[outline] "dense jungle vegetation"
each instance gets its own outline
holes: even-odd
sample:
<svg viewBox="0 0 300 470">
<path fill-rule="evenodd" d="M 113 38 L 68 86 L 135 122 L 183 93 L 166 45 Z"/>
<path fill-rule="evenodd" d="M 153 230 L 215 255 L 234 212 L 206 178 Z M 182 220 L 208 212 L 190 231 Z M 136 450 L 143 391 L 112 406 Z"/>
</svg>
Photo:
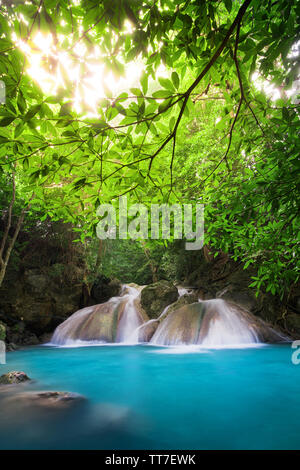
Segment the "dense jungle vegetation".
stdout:
<svg viewBox="0 0 300 470">
<path fill-rule="evenodd" d="M 256 0 L 102 0 L 52 0 L 16 1 L 2 0 L 0 4 L 0 72 L 2 100 L 0 108 L 0 207 L 2 214 L 0 229 L 0 286 L 5 276 L 8 264 L 19 260 L 22 253 L 22 243 L 30 242 L 30 234 L 49 237 L 51 226 L 59 221 L 73 227 L 78 236 L 66 240 L 81 246 L 91 273 L 118 277 L 122 280 L 146 283 L 158 277 L 180 278 L 185 267 L 182 260 L 186 257 L 190 264 L 197 253 L 184 254 L 181 242 L 143 239 L 135 241 L 106 240 L 100 243 L 96 237 L 97 209 L 101 203 L 111 203 L 118 207 L 118 197 L 126 194 L 129 203 L 203 203 L 205 207 L 205 243 L 214 257 L 225 252 L 229 257 L 255 269 L 251 287 L 265 290 L 284 297 L 299 279 L 299 111 L 299 84 L 300 4 L 292 0 L 262 1 Z M 19 238 L 20 231 L 28 233 L 28 237 Z"/>
</svg>

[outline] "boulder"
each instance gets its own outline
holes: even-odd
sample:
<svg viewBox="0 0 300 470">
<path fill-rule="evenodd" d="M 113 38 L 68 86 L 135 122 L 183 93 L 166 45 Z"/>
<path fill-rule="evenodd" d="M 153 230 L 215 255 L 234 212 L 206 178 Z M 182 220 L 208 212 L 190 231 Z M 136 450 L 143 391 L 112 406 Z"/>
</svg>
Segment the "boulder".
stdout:
<svg viewBox="0 0 300 470">
<path fill-rule="evenodd" d="M 102 303 L 108 301 L 112 297 L 118 296 L 121 292 L 122 286 L 119 280 L 115 279 L 110 279 L 103 275 L 99 275 L 95 281 L 92 287 L 91 292 L 91 297 L 93 301 L 97 304 Z"/>
<path fill-rule="evenodd" d="M 64 344 L 70 341 L 82 340 L 83 341 L 93 341 L 114 342 L 116 338 L 118 322 L 124 310 L 127 298 L 122 302 L 116 302 L 112 301 L 97 305 L 87 307 L 76 312 L 70 317 L 57 327 L 52 338 L 52 342 L 56 344 Z"/>
<path fill-rule="evenodd" d="M 6 336 L 6 340 L 8 344 L 36 345 L 40 343 L 36 335 L 27 329 L 25 324 L 24 321 L 19 321 L 21 322 L 17 322 L 14 326 L 7 327 Z"/>
<path fill-rule="evenodd" d="M 185 294 L 180 297 L 179 298 L 178 300 L 170 305 L 165 314 L 161 319 L 162 321 L 168 315 L 174 311 L 185 305 L 188 305 L 193 303 L 197 303 L 198 299 L 198 297 L 196 293 L 193 293 L 189 294 Z"/>
<path fill-rule="evenodd" d="M 0 376 L 0 384 L 2 385 L 17 384 L 31 380 L 24 372 L 20 371 L 11 371 L 11 372 L 4 374 Z"/>
<path fill-rule="evenodd" d="M 146 321 L 143 326 L 140 327 L 139 332 L 139 342 L 149 342 L 157 329 L 159 325 L 169 314 L 183 306 L 186 305 L 197 302 L 198 298 L 196 294 L 192 293 L 193 294 L 186 294 L 182 295 L 179 299 L 169 306 L 165 313 L 156 319 L 151 319 L 150 321 Z M 139 308 L 143 310 L 142 307 Z"/>
<path fill-rule="evenodd" d="M 141 305 L 150 319 L 156 318 L 161 314 L 165 307 L 171 304 L 177 300 L 179 296 L 177 288 L 169 281 L 162 280 L 144 287 L 141 292 Z"/>
<path fill-rule="evenodd" d="M 152 319 L 140 326 L 138 340 L 140 342 L 150 342 L 150 341 L 158 327 L 160 322 L 158 319 Z"/>
<path fill-rule="evenodd" d="M 229 303 L 219 299 L 215 299 L 184 305 L 164 316 L 151 340 L 152 344 L 165 345 L 198 344 L 210 347 L 229 344 L 244 344 L 260 342 L 275 343 L 286 341 L 289 339 L 279 331 L 277 331 L 261 319 L 256 317 L 250 313 L 234 304 Z"/>
</svg>

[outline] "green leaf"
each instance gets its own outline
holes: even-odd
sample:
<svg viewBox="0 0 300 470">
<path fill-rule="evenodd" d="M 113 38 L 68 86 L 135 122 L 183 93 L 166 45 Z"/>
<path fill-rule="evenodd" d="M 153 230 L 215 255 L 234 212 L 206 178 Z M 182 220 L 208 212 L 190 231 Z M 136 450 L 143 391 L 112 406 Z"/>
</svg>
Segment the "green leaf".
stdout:
<svg viewBox="0 0 300 470">
<path fill-rule="evenodd" d="M 161 77 L 159 77 L 158 80 L 162 87 L 166 89 L 171 92 L 174 92 L 175 90 L 173 85 L 170 79 Z"/>
<path fill-rule="evenodd" d="M 23 131 L 24 129 L 24 123 L 22 122 L 20 123 L 15 127 L 14 134 L 15 139 L 19 137 Z"/>
<path fill-rule="evenodd" d="M 16 118 L 17 117 L 5 117 L 0 120 L 0 127 L 5 127 L 10 125 Z"/>
<path fill-rule="evenodd" d="M 18 105 L 19 111 L 23 114 L 25 112 L 26 108 L 26 102 L 23 95 L 22 91 L 19 91 L 17 102 L 17 107 Z"/>
<path fill-rule="evenodd" d="M 172 80 L 173 83 L 176 90 L 178 89 L 180 82 L 179 77 L 176 71 L 173 71 L 171 76 Z"/>
<path fill-rule="evenodd" d="M 232 0 L 224 0 L 225 6 L 229 14 L 231 12 L 232 8 Z"/>
</svg>

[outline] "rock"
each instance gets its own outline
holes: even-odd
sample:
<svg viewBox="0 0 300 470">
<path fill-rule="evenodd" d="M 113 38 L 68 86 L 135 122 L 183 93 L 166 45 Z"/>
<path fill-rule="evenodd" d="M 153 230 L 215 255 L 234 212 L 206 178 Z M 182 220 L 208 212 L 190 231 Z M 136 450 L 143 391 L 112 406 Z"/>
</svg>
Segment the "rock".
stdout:
<svg viewBox="0 0 300 470">
<path fill-rule="evenodd" d="M 189 304 L 174 310 L 163 318 L 150 343 L 162 345 L 199 344 L 209 347 L 219 345 L 262 342 L 275 343 L 289 340 L 281 332 L 276 330 L 262 320 L 234 304 L 230 304 L 220 299 L 216 299 Z"/>
<path fill-rule="evenodd" d="M 180 297 L 179 298 L 176 302 L 172 303 L 167 310 L 166 314 L 163 316 L 161 320 L 163 320 L 168 315 L 174 311 L 185 305 L 187 305 L 198 302 L 198 297 L 196 293 L 193 293 L 189 294 L 185 294 Z"/>
<path fill-rule="evenodd" d="M 291 334 L 300 336 L 300 314 L 295 313 L 291 313 L 285 317 L 285 324 L 287 329 Z"/>
<path fill-rule="evenodd" d="M 141 342 L 150 342 L 150 341 L 157 329 L 159 325 L 160 321 L 157 319 L 153 319 L 145 323 L 140 327 L 139 332 L 138 341 Z"/>
<path fill-rule="evenodd" d="M 7 327 L 7 332 L 6 336 L 7 342 L 11 344 L 28 345 L 35 345 L 39 344 L 39 341 L 36 335 L 30 331 L 25 327 L 25 323 L 22 321 L 20 321 L 13 326 Z"/>
<path fill-rule="evenodd" d="M 162 312 L 164 308 L 177 300 L 179 295 L 177 289 L 171 282 L 162 280 L 144 287 L 141 293 L 141 306 L 145 311 L 149 318 L 157 318 Z"/>
<path fill-rule="evenodd" d="M 170 305 L 166 312 L 160 317 L 156 319 L 151 319 L 150 321 L 146 321 L 143 326 L 140 327 L 139 334 L 139 342 L 149 342 L 157 329 L 160 323 L 171 313 L 184 305 L 186 305 L 197 302 L 198 298 L 196 294 L 192 293 L 193 294 L 185 294 L 180 297 L 177 301 Z"/>
<path fill-rule="evenodd" d="M 67 409 L 77 404 L 86 400 L 84 396 L 74 393 L 69 392 L 53 391 L 36 391 L 30 392 L 19 393 L 8 398 L 7 400 L 7 404 L 10 403 L 15 402 L 18 407 L 37 407 L 45 409 Z"/>
<path fill-rule="evenodd" d="M 45 291 L 46 291 L 49 284 L 49 278 L 38 269 L 29 269 L 24 272 L 24 281 L 26 292 L 33 295 L 38 294 L 43 295 Z"/>
<path fill-rule="evenodd" d="M 0 376 L 0 384 L 3 385 L 13 384 L 17 384 L 31 380 L 24 372 L 18 371 L 12 371 L 10 372 Z"/>
<path fill-rule="evenodd" d="M 134 305 L 136 309 L 137 309 L 143 322 L 147 322 L 149 319 L 148 315 L 147 314 L 143 308 L 141 304 L 141 293 L 134 301 Z"/>
<path fill-rule="evenodd" d="M 45 333 L 39 337 L 39 343 L 42 344 L 48 343 L 51 342 L 52 334 L 53 333 Z"/>
<path fill-rule="evenodd" d="M 6 337 L 6 327 L 4 323 L 0 322 L 0 341 L 5 341 Z"/>
<path fill-rule="evenodd" d="M 115 279 L 110 279 L 105 276 L 101 275 L 98 276 L 93 285 L 91 291 L 91 297 L 97 304 L 102 303 L 108 301 L 112 297 L 118 296 L 121 292 L 122 286 L 119 280 Z"/>
<path fill-rule="evenodd" d="M 117 304 L 113 301 L 89 307 L 87 307 L 76 312 L 56 328 L 52 340 L 55 344 L 66 344 L 64 343 L 71 340 L 93 341 L 114 342 L 116 338 L 118 321 L 121 316 L 125 306 L 127 298 L 124 301 Z"/>
<path fill-rule="evenodd" d="M 18 350 L 19 348 L 19 346 L 13 343 L 8 343 L 6 347 L 7 352 L 12 351 Z"/>
</svg>

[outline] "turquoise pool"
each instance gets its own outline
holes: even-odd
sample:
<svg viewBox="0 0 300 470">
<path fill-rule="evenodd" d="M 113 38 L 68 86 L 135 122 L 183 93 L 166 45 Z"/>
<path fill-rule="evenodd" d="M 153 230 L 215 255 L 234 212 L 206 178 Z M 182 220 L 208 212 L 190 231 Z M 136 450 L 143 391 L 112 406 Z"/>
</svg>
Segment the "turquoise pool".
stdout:
<svg viewBox="0 0 300 470">
<path fill-rule="evenodd" d="M 248 348 L 202 350 L 195 348 L 167 348 L 144 345 L 133 346 L 103 345 L 99 346 L 58 348 L 46 346 L 28 348 L 7 354 L 7 365 L 0 365 L 0 374 L 13 370 L 22 370 L 35 380 L 34 384 L 17 386 L 25 390 L 65 390 L 85 395 L 89 399 L 83 407 L 75 410 L 62 420 L 28 419 L 0 420 L 0 449 L 222 449 L 300 449 L 300 367 L 291 362 L 292 348 L 288 345 L 260 346 Z"/>
</svg>

